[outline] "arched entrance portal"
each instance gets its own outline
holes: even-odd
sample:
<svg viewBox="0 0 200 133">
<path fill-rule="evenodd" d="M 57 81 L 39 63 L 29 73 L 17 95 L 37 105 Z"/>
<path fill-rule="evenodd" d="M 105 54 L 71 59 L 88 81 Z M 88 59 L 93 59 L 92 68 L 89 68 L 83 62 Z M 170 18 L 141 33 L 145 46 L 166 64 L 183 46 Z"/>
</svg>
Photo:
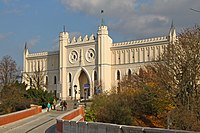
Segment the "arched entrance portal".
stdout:
<svg viewBox="0 0 200 133">
<path fill-rule="evenodd" d="M 86 99 L 84 98 L 88 99 L 90 97 L 91 93 L 90 90 L 91 92 L 91 79 L 89 75 L 89 74 L 86 69 L 82 68 L 80 69 L 79 69 L 75 75 L 73 82 L 73 86 L 75 86 L 76 84 L 77 89 L 76 87 L 76 91 L 74 89 L 74 92 L 76 92 L 78 93 L 73 93 L 74 95 L 73 94 L 74 99 L 76 97 L 78 99 Z"/>
<path fill-rule="evenodd" d="M 89 86 L 89 81 L 85 72 L 83 71 L 81 71 L 79 78 L 80 92 L 80 98 L 83 99 L 86 97 L 90 96 L 90 89 L 89 91 L 90 88 L 86 86 Z"/>
</svg>

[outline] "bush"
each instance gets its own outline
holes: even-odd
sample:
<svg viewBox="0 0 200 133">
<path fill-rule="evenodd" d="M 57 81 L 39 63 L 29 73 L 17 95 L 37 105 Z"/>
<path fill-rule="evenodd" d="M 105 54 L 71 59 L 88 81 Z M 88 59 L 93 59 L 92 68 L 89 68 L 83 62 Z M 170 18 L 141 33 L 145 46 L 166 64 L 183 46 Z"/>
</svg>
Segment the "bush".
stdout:
<svg viewBox="0 0 200 133">
<path fill-rule="evenodd" d="M 28 98 L 32 100 L 30 101 L 34 104 L 40 105 L 43 107 L 41 108 L 46 108 L 48 102 L 50 102 L 52 105 L 54 98 L 55 98 L 54 93 L 46 91 L 47 90 L 37 89 L 28 89 L 27 92 L 28 94 Z"/>
<path fill-rule="evenodd" d="M 120 100 L 120 99 L 119 95 L 115 94 L 107 95 L 109 94 L 102 94 L 98 96 L 93 97 L 95 98 L 94 99 L 92 106 L 91 104 L 91 110 L 94 111 L 95 119 L 95 121 L 102 122 L 110 123 L 119 124 L 131 125 L 132 123 L 132 117 L 130 108 L 126 105 L 128 104 L 123 102 L 125 101 Z"/>
<path fill-rule="evenodd" d="M 0 107 L 0 110 L 2 114 L 9 113 L 13 112 L 18 111 L 29 108 L 30 106 L 30 101 L 27 97 L 26 87 L 25 84 L 23 84 L 16 82 L 16 83 L 6 86 L 4 86 L 3 90 L 2 88 L 0 100 L 2 103 Z"/>
</svg>

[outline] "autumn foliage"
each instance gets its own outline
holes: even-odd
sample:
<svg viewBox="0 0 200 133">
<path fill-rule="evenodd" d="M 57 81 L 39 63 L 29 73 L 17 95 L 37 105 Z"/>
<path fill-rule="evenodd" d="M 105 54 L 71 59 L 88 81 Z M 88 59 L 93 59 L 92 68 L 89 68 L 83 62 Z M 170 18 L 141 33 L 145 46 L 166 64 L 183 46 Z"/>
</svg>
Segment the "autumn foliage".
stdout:
<svg viewBox="0 0 200 133">
<path fill-rule="evenodd" d="M 153 62 L 147 66 L 141 68 L 130 76 L 126 76 L 119 82 L 118 86 L 108 93 L 104 93 L 98 96 L 95 96 L 91 109 L 93 113 L 93 118 L 95 121 L 108 122 L 112 123 L 139 126 L 158 127 L 174 129 L 200 131 L 200 26 L 196 26 L 192 28 L 184 30 L 177 38 L 176 42 L 171 42 L 165 50 L 162 56 L 158 58 L 158 62 Z"/>
</svg>

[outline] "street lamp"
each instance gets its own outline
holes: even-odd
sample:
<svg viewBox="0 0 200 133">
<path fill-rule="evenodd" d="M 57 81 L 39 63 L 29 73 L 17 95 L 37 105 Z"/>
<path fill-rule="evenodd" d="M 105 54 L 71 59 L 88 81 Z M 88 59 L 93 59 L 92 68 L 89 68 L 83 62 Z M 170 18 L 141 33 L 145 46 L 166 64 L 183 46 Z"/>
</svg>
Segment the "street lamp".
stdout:
<svg viewBox="0 0 200 133">
<path fill-rule="evenodd" d="M 77 85 L 74 85 L 74 91 L 75 95 L 74 104 L 74 108 L 76 108 L 76 99 L 77 89 Z"/>
<path fill-rule="evenodd" d="M 77 89 L 77 85 L 74 85 L 75 98 L 75 102 L 76 100 Z"/>
<path fill-rule="evenodd" d="M 85 88 L 84 90 L 85 98 L 84 102 L 85 100 L 85 109 L 86 107 L 86 103 L 87 93 L 87 89 Z"/>
</svg>

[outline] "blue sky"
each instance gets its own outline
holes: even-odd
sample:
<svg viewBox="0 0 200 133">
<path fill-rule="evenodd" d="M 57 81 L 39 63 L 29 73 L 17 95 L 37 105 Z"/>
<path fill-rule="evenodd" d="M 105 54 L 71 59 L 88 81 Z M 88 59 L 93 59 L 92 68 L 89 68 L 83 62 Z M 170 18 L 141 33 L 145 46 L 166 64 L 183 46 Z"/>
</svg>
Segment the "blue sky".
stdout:
<svg viewBox="0 0 200 133">
<path fill-rule="evenodd" d="M 114 42 L 139 39 L 151 37 L 167 35 L 172 21 L 173 20 L 175 27 L 179 33 L 183 28 L 191 27 L 200 22 L 200 13 L 190 10 L 190 7 L 200 11 L 200 0 L 0 0 L 0 58 L 6 55 L 9 55 L 17 62 L 18 66 L 22 67 L 23 51 L 25 42 L 28 43 L 29 52 L 53 51 L 58 49 L 58 38 L 59 34 L 63 29 L 63 24 L 72 37 L 81 35 L 83 36 L 92 34 L 96 35 L 97 29 L 101 22 L 101 16 L 100 11 L 104 9 L 104 17 L 105 23 L 109 28 L 109 33 Z"/>
</svg>

